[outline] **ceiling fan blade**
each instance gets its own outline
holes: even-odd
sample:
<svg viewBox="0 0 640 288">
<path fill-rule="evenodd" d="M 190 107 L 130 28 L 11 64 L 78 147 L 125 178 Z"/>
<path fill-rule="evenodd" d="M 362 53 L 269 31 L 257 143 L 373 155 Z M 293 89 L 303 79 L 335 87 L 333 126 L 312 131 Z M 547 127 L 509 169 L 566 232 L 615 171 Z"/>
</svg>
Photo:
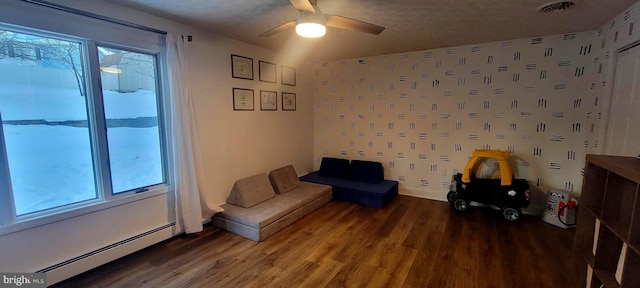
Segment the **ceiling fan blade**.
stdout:
<svg viewBox="0 0 640 288">
<path fill-rule="evenodd" d="M 325 25 L 331 27 L 349 30 L 362 32 L 371 34 L 375 35 L 379 35 L 385 28 L 381 26 L 345 17 L 336 15 L 324 14 L 326 22 Z"/>
<path fill-rule="evenodd" d="M 272 35 L 283 31 L 288 29 L 293 28 L 296 26 L 296 20 L 292 20 L 265 32 L 262 32 L 264 33 L 257 35 L 260 37 L 267 37 Z"/>
<path fill-rule="evenodd" d="M 290 0 L 291 4 L 298 10 L 301 11 L 306 11 L 311 13 L 315 13 L 316 12 L 313 6 L 310 2 L 309 0 Z"/>
</svg>

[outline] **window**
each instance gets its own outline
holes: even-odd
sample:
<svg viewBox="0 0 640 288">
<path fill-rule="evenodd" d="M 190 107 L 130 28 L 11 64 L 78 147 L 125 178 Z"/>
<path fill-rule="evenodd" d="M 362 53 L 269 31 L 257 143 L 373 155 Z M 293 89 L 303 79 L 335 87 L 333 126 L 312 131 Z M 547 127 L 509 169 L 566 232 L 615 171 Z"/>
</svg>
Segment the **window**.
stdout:
<svg viewBox="0 0 640 288">
<path fill-rule="evenodd" d="M 2 123 L 0 130 L 0 225 L 7 225 L 36 218 L 45 218 L 50 215 L 69 212 L 124 199 L 134 200 L 144 196 L 142 192 L 166 193 L 169 189 L 168 141 L 165 136 L 166 109 L 163 105 L 161 69 L 163 58 L 158 50 L 138 49 L 116 43 L 101 42 L 77 36 L 56 34 L 21 27 L 0 25 L 0 47 L 8 47 L 0 50 L 0 119 Z"/>
<path fill-rule="evenodd" d="M 103 89 L 104 108 L 106 121 L 112 184 L 114 194 L 137 189 L 142 190 L 146 187 L 164 182 L 160 133 L 158 122 L 158 105 L 156 89 L 156 70 L 157 64 L 154 56 L 130 51 L 99 46 L 101 72 L 102 70 L 101 85 Z"/>
</svg>

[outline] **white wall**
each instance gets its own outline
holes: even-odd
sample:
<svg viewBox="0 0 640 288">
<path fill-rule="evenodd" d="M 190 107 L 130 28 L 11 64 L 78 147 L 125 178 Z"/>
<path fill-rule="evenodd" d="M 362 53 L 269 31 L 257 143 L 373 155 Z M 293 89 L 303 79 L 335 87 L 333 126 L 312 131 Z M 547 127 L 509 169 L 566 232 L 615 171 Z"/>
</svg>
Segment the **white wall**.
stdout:
<svg viewBox="0 0 640 288">
<path fill-rule="evenodd" d="M 231 41 L 221 37 L 197 37 L 193 46 L 193 55 L 198 55 L 197 59 L 190 58 L 191 70 L 200 72 L 191 74 L 193 93 L 197 95 L 195 105 L 198 118 L 197 128 L 204 167 L 203 187 L 210 197 L 206 200 L 212 205 L 223 203 L 235 180 L 259 173 L 267 173 L 271 170 L 286 165 L 293 164 L 299 174 L 305 174 L 313 169 L 313 102 L 305 79 L 303 68 L 279 58 L 269 51 L 258 49 L 252 46 L 242 46 L 240 42 Z M 258 81 L 258 60 L 276 63 L 279 74 L 281 65 L 297 68 L 297 86 L 288 86 L 277 84 Z M 231 53 L 254 59 L 254 80 L 231 78 Z M 254 111 L 233 111 L 232 92 L 233 87 L 238 88 L 253 89 L 255 94 Z M 259 90 L 278 91 L 278 111 L 260 111 Z M 297 111 L 281 111 L 281 95 L 283 91 L 297 94 Z M 211 63 L 218 63 L 217 68 L 211 67 Z"/>
<path fill-rule="evenodd" d="M 297 67 L 298 63 L 286 56 L 180 24 L 103 1 L 57 0 L 52 2 L 167 31 L 193 36 L 193 42 L 187 44 L 187 55 L 191 69 L 187 72 L 195 105 L 201 168 L 198 172 L 204 201 L 211 206 L 216 206 L 224 202 L 235 180 L 293 163 L 298 173 L 303 174 L 313 169 L 313 102 L 308 87 L 303 68 Z M 167 224 L 172 221 L 173 200 L 165 195 L 154 197 L 50 224 L 0 236 L 0 271 L 33 272 Z M 257 71 L 258 60 L 276 63 L 280 72 L 280 64 L 297 68 L 297 86 L 288 86 L 259 82 Z M 260 111 L 257 95 L 260 89 L 271 90 L 297 93 L 297 111 Z M 248 112 L 232 111 L 232 87 L 256 89 L 256 111 Z M 255 73 L 253 81 L 232 78 L 230 54 L 237 54 L 253 58 Z M 49 275 L 50 284 L 79 273 L 101 263 L 93 263 Z"/>
</svg>

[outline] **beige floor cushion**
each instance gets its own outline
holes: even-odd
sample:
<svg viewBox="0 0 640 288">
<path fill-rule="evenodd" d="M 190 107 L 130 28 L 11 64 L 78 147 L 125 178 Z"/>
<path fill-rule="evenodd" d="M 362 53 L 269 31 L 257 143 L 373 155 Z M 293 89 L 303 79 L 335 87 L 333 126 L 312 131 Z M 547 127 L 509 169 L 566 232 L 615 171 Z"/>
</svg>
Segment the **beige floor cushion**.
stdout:
<svg viewBox="0 0 640 288">
<path fill-rule="evenodd" d="M 241 179 L 236 181 L 226 201 L 227 203 L 241 207 L 248 208 L 275 197 L 275 193 L 266 173 L 263 173 Z"/>
</svg>

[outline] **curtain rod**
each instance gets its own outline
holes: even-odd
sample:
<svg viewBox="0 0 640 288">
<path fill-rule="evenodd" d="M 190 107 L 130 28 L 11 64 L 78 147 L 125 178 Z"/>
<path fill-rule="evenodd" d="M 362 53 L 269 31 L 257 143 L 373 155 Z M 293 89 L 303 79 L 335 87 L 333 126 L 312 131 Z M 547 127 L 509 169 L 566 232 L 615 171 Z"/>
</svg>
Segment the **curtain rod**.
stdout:
<svg viewBox="0 0 640 288">
<path fill-rule="evenodd" d="M 168 32 L 137 24 L 114 18 L 93 13 L 57 4 L 45 1 L 39 0 L 21 0 L 21 1 L 42 6 L 87 17 L 96 19 L 112 23 L 122 25 L 133 28 L 147 31 L 164 35 Z"/>
</svg>

